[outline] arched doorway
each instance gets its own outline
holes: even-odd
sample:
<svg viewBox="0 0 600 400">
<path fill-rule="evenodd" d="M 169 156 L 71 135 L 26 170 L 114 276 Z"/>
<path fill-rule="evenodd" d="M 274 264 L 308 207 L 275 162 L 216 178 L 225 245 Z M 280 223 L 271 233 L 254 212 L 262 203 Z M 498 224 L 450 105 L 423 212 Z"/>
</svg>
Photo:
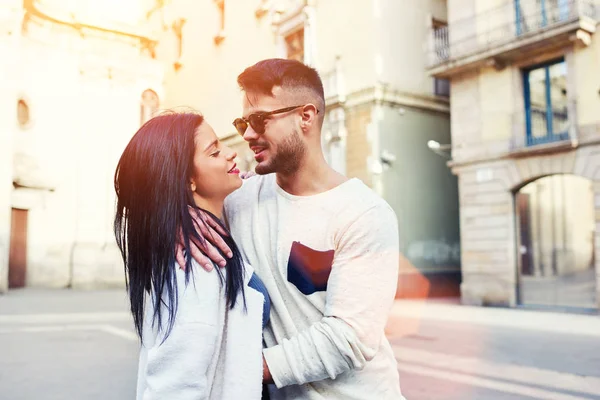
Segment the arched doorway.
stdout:
<svg viewBox="0 0 600 400">
<path fill-rule="evenodd" d="M 595 220 L 594 195 L 592 181 L 573 175 L 552 175 L 535 180 L 520 188 L 515 194 L 515 207 L 517 228 L 518 272 L 518 299 L 520 304 L 527 305 L 561 307 L 596 308 L 596 285 L 594 251 Z"/>
</svg>

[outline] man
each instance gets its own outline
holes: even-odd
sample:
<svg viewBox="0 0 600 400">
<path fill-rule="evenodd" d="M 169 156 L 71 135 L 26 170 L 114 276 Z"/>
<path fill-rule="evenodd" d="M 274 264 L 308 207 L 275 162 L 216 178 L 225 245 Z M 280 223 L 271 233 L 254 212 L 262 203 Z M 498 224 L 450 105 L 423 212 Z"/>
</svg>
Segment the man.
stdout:
<svg viewBox="0 0 600 400">
<path fill-rule="evenodd" d="M 294 60 L 268 59 L 247 68 L 237 79 L 243 94 L 243 117 L 235 120 L 234 125 L 255 154 L 257 176 L 245 181 L 243 187 L 226 198 L 225 213 L 232 235 L 240 247 L 244 260 L 253 266 L 268 290 L 271 300 L 270 324 L 264 330 L 264 380 L 275 384 L 271 391 L 271 399 L 402 399 L 396 362 L 391 347 L 384 334 L 384 327 L 394 298 L 398 276 L 399 248 L 396 216 L 388 204 L 357 179 L 349 179 L 335 171 L 326 163 L 321 147 L 321 132 L 325 111 L 323 87 L 317 71 Z"/>
</svg>

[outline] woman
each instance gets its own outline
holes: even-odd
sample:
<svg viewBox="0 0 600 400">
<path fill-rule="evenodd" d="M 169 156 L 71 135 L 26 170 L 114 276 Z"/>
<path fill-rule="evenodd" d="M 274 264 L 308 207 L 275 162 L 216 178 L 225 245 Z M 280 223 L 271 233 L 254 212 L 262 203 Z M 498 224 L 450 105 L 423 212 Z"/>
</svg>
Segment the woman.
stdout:
<svg viewBox="0 0 600 400">
<path fill-rule="evenodd" d="M 170 113 L 153 118 L 141 127 L 131 140 L 120 158 L 115 175 L 117 202 L 114 232 L 123 258 L 133 319 L 142 343 L 139 362 L 137 399 L 260 399 L 262 383 L 262 329 L 268 317 L 268 294 L 249 265 L 244 265 L 238 249 L 221 222 L 224 198 L 242 185 L 234 160 L 236 153 L 219 142 L 213 130 L 201 115 L 193 113 Z M 212 268 L 210 272 L 202 268 L 188 256 L 185 269 L 177 267 L 175 251 L 177 241 L 181 239 L 187 249 L 191 241 L 202 242 L 190 214 L 204 212 L 221 228 L 221 236 L 233 253 L 225 268 Z"/>
</svg>

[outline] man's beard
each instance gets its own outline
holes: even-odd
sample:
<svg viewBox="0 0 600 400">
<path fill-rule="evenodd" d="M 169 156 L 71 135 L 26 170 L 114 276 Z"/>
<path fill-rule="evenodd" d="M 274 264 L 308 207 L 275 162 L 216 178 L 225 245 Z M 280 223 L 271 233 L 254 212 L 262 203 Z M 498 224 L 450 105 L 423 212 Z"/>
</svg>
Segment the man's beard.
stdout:
<svg viewBox="0 0 600 400">
<path fill-rule="evenodd" d="M 258 174 L 263 175 L 275 172 L 287 175 L 294 174 L 299 168 L 302 160 L 306 152 L 306 148 L 298 132 L 296 130 L 281 143 L 277 147 L 277 151 L 275 154 L 271 154 L 271 158 L 265 163 L 260 163 L 256 166 L 255 171 Z"/>
</svg>

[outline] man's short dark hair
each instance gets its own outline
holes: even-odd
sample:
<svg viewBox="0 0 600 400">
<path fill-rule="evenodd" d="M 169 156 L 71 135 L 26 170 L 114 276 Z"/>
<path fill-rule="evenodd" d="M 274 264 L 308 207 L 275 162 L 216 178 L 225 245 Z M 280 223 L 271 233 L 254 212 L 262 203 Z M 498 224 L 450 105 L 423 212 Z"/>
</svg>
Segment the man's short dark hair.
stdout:
<svg viewBox="0 0 600 400">
<path fill-rule="evenodd" d="M 285 89 L 308 89 L 318 96 L 324 106 L 325 102 L 323 85 L 320 76 L 316 70 L 296 60 L 282 59 L 267 59 L 259 62 L 254 65 L 247 68 L 239 75 L 237 81 L 241 89 L 248 93 L 262 94 L 272 96 L 273 94 L 273 87 L 279 86 Z"/>
</svg>

